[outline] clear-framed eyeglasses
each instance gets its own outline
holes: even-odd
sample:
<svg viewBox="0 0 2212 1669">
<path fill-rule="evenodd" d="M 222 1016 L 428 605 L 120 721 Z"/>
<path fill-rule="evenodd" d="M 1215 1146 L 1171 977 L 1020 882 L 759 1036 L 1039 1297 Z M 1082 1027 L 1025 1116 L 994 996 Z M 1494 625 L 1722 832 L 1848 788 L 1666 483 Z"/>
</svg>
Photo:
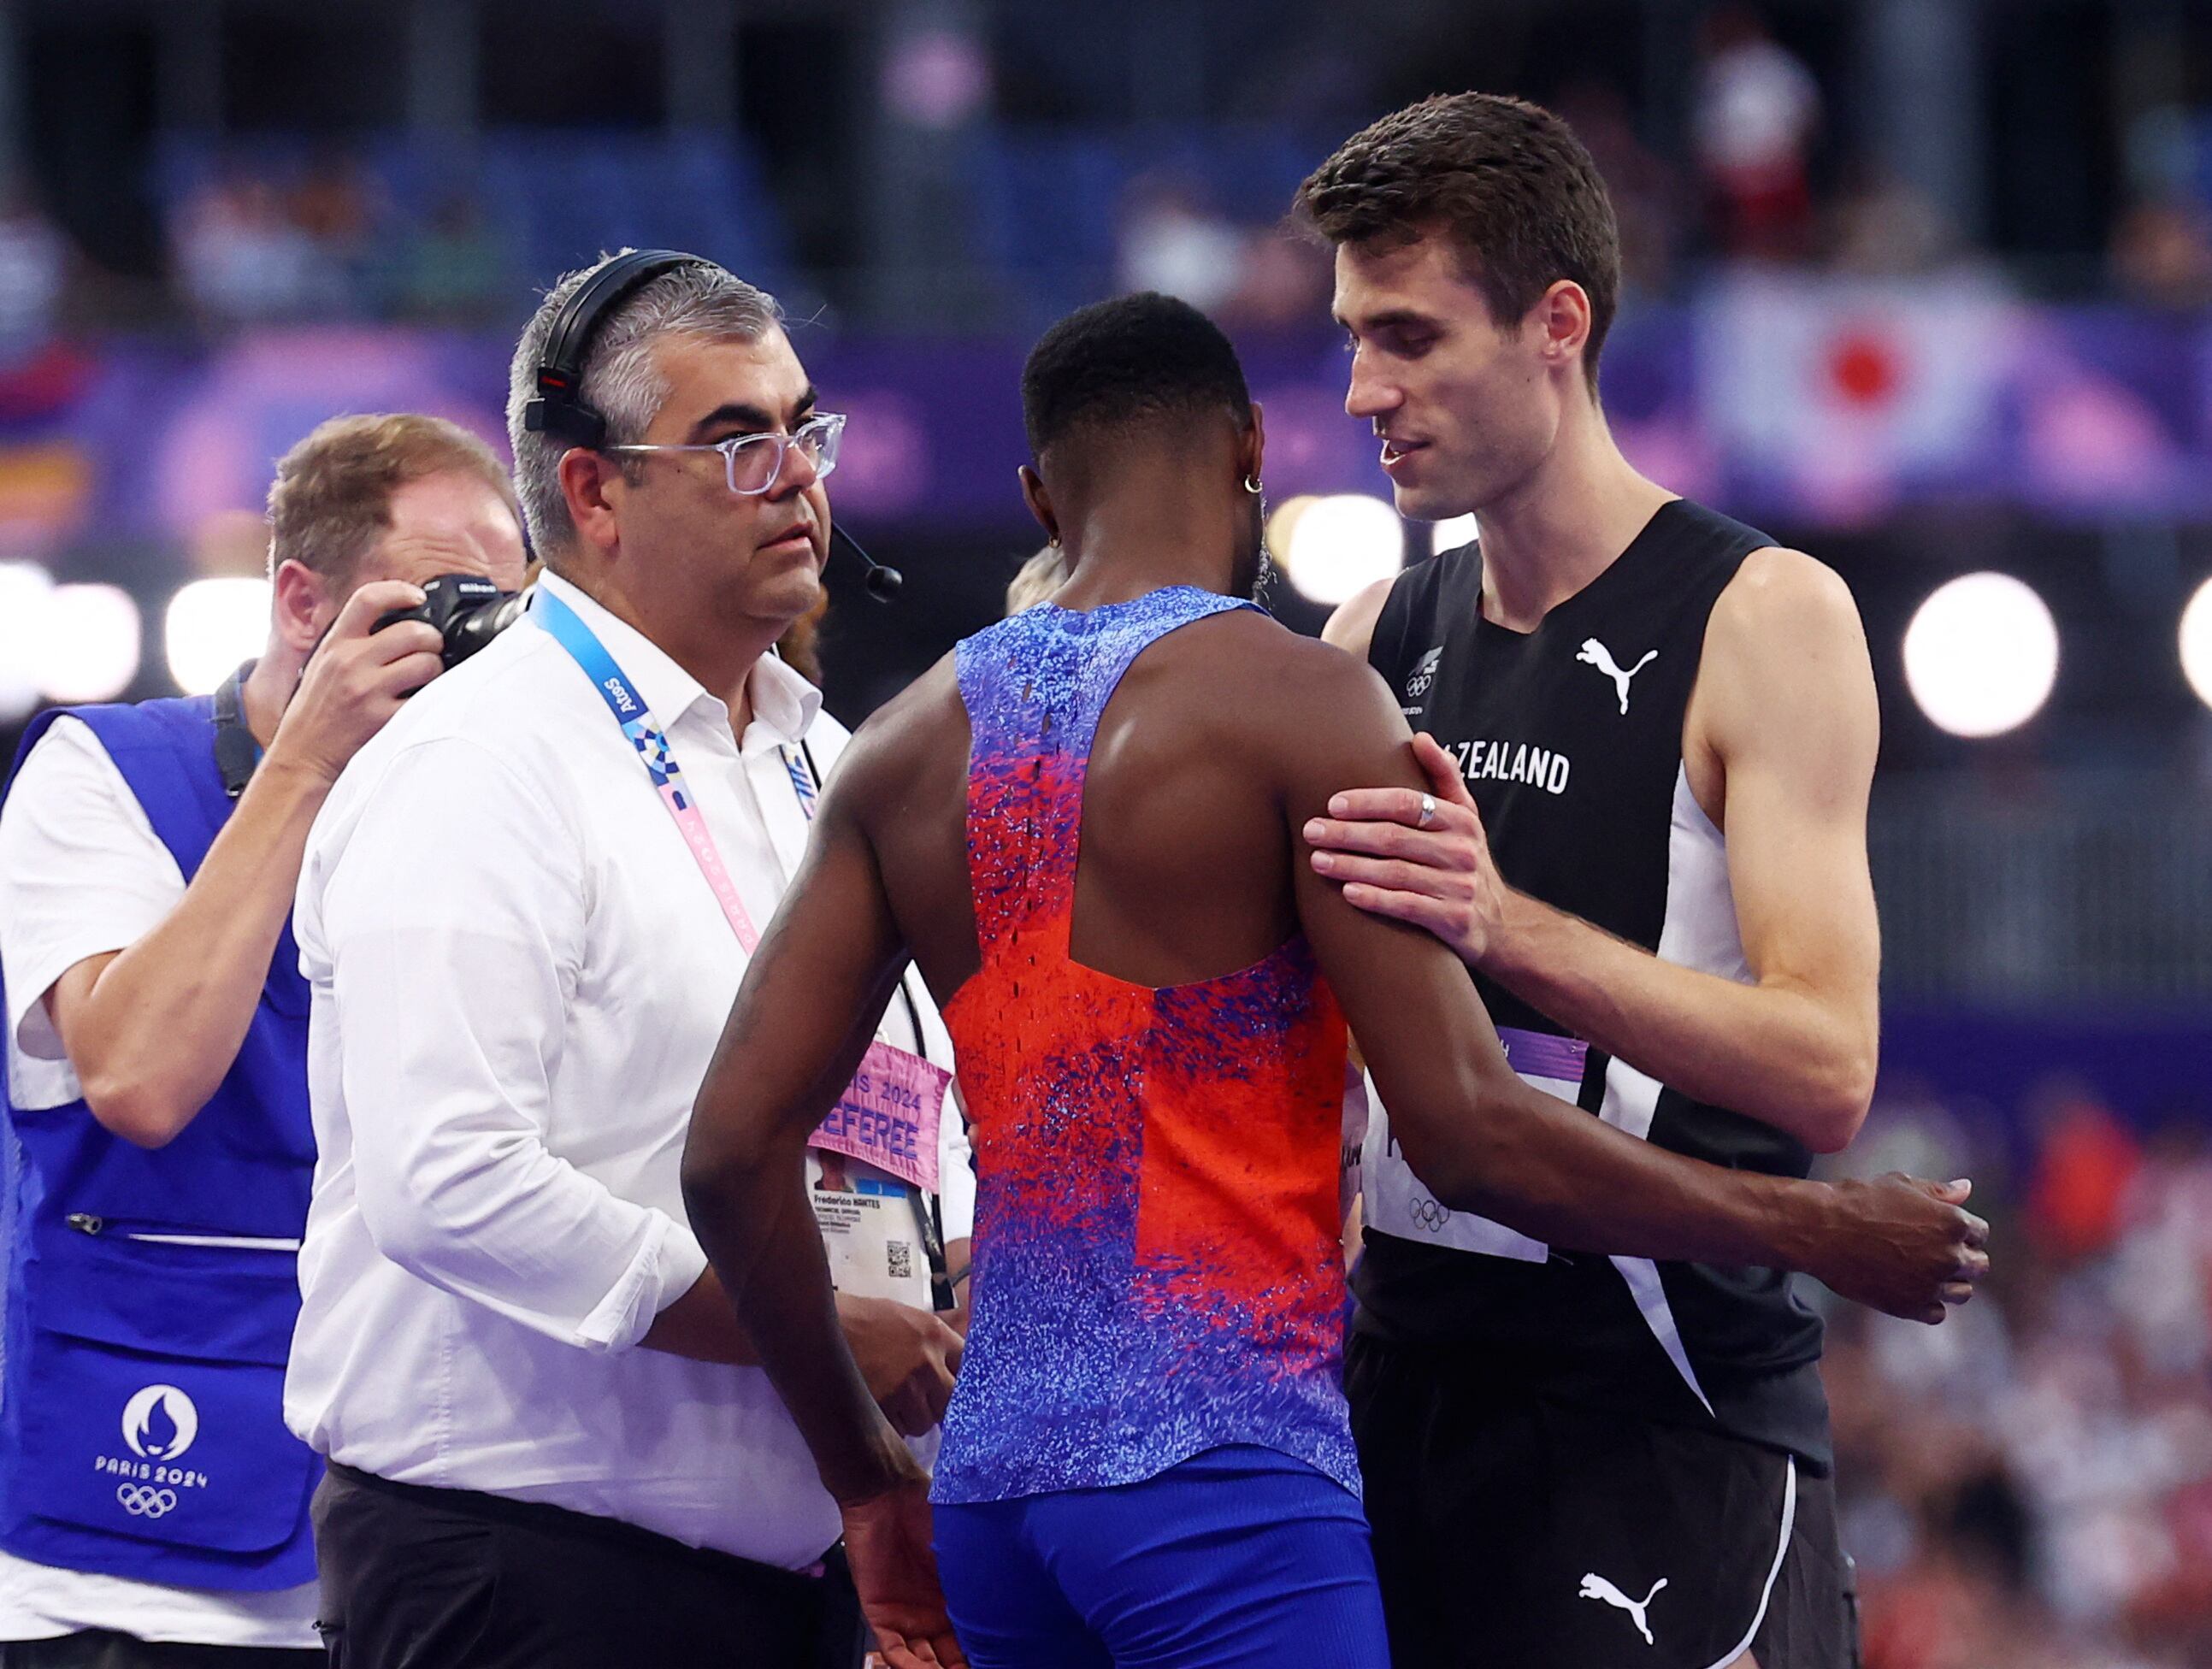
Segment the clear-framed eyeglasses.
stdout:
<svg viewBox="0 0 2212 1669">
<path fill-rule="evenodd" d="M 729 490 L 737 495 L 749 496 L 764 495 L 783 474 L 788 452 L 794 448 L 812 465 L 817 478 L 827 477 L 836 467 L 847 417 L 845 414 L 823 412 L 814 415 L 792 433 L 764 432 L 738 434 L 712 444 L 629 444 L 607 446 L 602 450 L 615 455 L 717 452 L 724 458 Z"/>
</svg>

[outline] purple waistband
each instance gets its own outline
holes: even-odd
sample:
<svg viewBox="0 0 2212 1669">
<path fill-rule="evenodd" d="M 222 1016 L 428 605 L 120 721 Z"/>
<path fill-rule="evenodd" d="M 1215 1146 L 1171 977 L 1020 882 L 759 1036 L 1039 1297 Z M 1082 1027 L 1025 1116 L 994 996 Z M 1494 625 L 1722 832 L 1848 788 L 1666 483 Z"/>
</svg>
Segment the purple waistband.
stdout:
<svg viewBox="0 0 2212 1669">
<path fill-rule="evenodd" d="M 1519 1076 L 1578 1083 L 1582 1080 L 1589 1045 L 1571 1036 L 1537 1033 L 1508 1026 L 1497 1029 L 1510 1066 Z"/>
</svg>

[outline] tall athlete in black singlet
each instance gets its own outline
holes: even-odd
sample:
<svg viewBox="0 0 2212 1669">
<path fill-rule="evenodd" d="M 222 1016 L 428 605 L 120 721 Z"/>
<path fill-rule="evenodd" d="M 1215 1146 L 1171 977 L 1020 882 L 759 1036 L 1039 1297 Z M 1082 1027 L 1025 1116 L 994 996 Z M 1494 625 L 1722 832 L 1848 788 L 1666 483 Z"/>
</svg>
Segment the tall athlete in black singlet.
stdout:
<svg viewBox="0 0 2212 1669">
<path fill-rule="evenodd" d="M 1351 903 L 1428 926 L 1462 953 L 1522 1075 L 1651 1143 L 1735 1166 L 1790 1175 L 1850 1140 L 1865 1113 L 1875 1061 L 1878 942 L 1863 839 L 1876 711 L 1863 635 L 1847 592 L 1828 569 L 1638 476 L 1617 451 L 1595 395 L 1595 366 L 1619 285 L 1612 210 L 1586 152 L 1555 117 L 1515 100 L 1463 94 L 1399 112 L 1347 142 L 1301 189 L 1300 208 L 1337 248 L 1336 313 L 1352 339 L 1350 412 L 1374 423 L 1402 513 L 1431 520 L 1473 512 L 1480 537 L 1347 604 L 1328 633 L 1382 673 L 1417 731 L 1435 792 L 1350 791 L 1305 832 Z M 1778 1272 L 1577 1254 L 1441 1206 L 1404 1165 L 1380 1109 L 1363 1154 L 1366 1234 L 1347 1374 L 1395 1656 L 1401 1663 L 1663 1669 L 1839 1669 L 1855 1656 L 1847 1560 L 1837 1545 L 1818 1320 Z"/>
</svg>

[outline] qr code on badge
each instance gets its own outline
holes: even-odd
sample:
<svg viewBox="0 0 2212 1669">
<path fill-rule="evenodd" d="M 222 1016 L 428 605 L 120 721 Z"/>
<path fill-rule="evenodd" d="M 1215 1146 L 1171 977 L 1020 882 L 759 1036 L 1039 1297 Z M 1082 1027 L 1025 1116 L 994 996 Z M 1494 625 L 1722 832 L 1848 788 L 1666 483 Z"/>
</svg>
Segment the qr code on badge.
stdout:
<svg viewBox="0 0 2212 1669">
<path fill-rule="evenodd" d="M 890 1241 L 886 1245 L 888 1271 L 889 1278 L 894 1280 L 905 1280 L 912 1278 L 913 1248 L 909 1243 L 899 1241 Z"/>
</svg>

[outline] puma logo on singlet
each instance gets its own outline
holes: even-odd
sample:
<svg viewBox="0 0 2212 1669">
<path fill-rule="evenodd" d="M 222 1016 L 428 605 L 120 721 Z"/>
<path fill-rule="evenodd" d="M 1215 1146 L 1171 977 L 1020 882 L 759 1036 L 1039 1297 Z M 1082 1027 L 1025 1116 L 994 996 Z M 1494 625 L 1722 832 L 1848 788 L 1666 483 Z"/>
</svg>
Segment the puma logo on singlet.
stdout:
<svg viewBox="0 0 2212 1669">
<path fill-rule="evenodd" d="M 1609 1581 L 1594 1573 L 1586 1573 L 1581 1580 L 1578 1598 L 1600 1600 L 1613 1607 L 1626 1611 L 1647 1645 L 1656 1644 L 1655 1637 L 1646 1621 L 1646 1611 L 1657 1593 L 1668 1585 L 1668 1579 L 1660 1578 L 1641 1602 L 1632 1600 Z"/>
<path fill-rule="evenodd" d="M 1648 665 L 1658 657 L 1656 648 L 1648 652 L 1631 668 L 1624 671 L 1619 666 L 1610 651 L 1595 637 L 1583 640 L 1576 658 L 1578 663 L 1591 665 L 1613 681 L 1616 688 L 1621 715 L 1628 713 L 1631 681 Z"/>
</svg>

